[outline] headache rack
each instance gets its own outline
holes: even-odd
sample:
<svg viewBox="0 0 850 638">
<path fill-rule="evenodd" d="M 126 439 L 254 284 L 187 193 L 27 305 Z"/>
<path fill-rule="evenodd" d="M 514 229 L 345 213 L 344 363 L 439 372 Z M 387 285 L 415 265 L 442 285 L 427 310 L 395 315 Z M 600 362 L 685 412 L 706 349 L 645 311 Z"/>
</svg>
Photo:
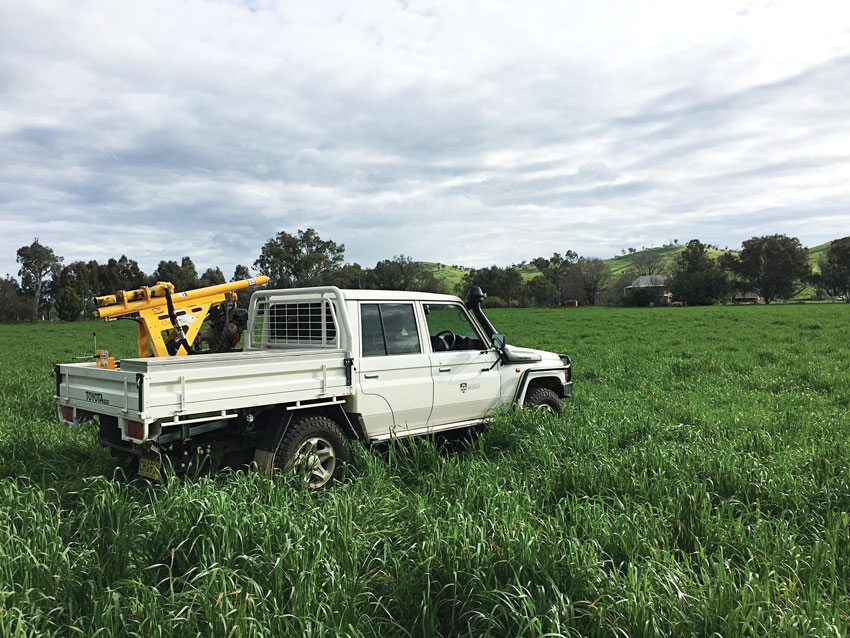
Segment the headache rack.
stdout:
<svg viewBox="0 0 850 638">
<path fill-rule="evenodd" d="M 249 323 L 245 343 L 245 350 L 288 349 L 292 350 L 315 349 L 342 349 L 352 342 L 343 293 L 336 287 L 256 291 L 251 298 Z"/>
</svg>

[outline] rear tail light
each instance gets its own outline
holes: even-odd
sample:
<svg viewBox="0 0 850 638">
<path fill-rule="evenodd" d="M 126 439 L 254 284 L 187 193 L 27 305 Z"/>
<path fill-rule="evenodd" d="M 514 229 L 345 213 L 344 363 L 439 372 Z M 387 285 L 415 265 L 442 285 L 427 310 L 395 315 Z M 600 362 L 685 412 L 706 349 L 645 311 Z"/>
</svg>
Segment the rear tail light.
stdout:
<svg viewBox="0 0 850 638">
<path fill-rule="evenodd" d="M 61 413 L 62 411 L 62 420 L 69 423 L 73 423 L 74 420 L 73 407 L 69 406 L 62 406 Z"/>
<path fill-rule="evenodd" d="M 140 422 L 134 421 L 127 421 L 127 433 L 129 438 L 137 439 L 139 440 L 144 439 L 145 429 L 144 424 Z"/>
</svg>

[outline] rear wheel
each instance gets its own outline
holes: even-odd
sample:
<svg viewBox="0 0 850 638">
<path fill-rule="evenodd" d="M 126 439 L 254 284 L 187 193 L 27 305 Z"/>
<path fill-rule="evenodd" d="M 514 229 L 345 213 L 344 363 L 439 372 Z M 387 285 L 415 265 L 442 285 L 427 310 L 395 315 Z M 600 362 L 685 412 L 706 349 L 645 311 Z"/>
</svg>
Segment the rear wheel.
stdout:
<svg viewBox="0 0 850 638">
<path fill-rule="evenodd" d="M 317 415 L 301 417 L 290 426 L 281 442 L 275 455 L 275 467 L 281 470 L 292 472 L 301 477 L 309 488 L 315 490 L 329 487 L 341 477 L 343 464 L 349 460 L 351 451 L 350 441 L 338 424 L 328 417 Z"/>
<path fill-rule="evenodd" d="M 528 391 L 524 403 L 524 407 L 556 415 L 561 416 L 563 412 L 563 406 L 561 400 L 555 392 L 548 388 L 542 387 L 537 387 Z"/>
</svg>

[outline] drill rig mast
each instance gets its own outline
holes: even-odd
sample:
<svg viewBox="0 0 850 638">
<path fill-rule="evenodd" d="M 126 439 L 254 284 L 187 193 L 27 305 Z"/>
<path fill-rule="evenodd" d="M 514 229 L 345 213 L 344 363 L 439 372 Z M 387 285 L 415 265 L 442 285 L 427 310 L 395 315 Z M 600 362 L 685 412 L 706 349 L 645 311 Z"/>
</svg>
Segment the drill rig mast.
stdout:
<svg viewBox="0 0 850 638">
<path fill-rule="evenodd" d="M 175 292 L 173 283 L 159 282 L 153 286 L 97 297 L 95 317 L 109 321 L 121 318 L 131 318 L 137 322 L 137 341 L 139 357 L 183 356 L 200 353 L 199 346 L 205 342 L 209 348 L 201 352 L 226 352 L 235 347 L 247 326 L 248 310 L 237 308 L 235 291 L 269 282 L 269 278 L 263 274 L 252 278 L 181 292 Z M 115 363 L 107 366 L 108 352 L 98 358 L 98 367 L 112 367 Z M 209 322 L 207 331 L 201 332 L 205 320 Z"/>
</svg>

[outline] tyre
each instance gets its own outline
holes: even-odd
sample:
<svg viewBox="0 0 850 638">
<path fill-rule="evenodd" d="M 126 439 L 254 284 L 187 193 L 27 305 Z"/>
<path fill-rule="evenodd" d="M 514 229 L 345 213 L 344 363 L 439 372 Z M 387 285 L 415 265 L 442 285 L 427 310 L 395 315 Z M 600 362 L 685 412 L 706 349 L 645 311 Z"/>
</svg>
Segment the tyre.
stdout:
<svg viewBox="0 0 850 638">
<path fill-rule="evenodd" d="M 301 418 L 291 424 L 281 442 L 276 453 L 274 462 L 277 469 L 294 473 L 301 476 L 308 487 L 313 490 L 328 488 L 341 477 L 343 464 L 349 460 L 351 451 L 350 441 L 339 425 L 329 418 L 321 415 L 309 415 Z"/>
<path fill-rule="evenodd" d="M 550 413 L 560 417 L 563 412 L 563 406 L 561 400 L 555 392 L 548 388 L 542 387 L 539 387 L 528 390 L 524 403 L 524 407 Z"/>
</svg>

